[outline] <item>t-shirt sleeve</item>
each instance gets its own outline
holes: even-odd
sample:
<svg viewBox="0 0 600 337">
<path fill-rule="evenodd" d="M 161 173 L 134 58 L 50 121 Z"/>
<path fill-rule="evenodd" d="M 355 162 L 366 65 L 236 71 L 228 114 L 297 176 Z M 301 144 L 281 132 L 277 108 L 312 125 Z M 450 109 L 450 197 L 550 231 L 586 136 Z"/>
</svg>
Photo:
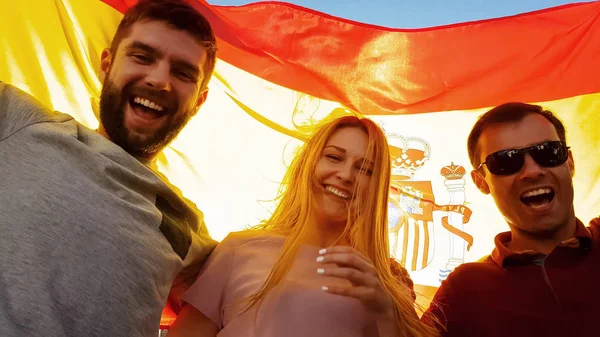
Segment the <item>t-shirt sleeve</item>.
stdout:
<svg viewBox="0 0 600 337">
<path fill-rule="evenodd" d="M 218 244 L 205 263 L 193 285 L 184 294 L 181 299 L 194 307 L 214 322 L 219 328 L 223 328 L 223 317 L 225 296 L 228 286 L 233 264 L 235 241 L 230 235 Z"/>
<path fill-rule="evenodd" d="M 0 141 L 4 140 L 21 129 L 29 125 L 54 119 L 58 115 L 45 107 L 31 95 L 13 86 L 0 81 Z M 64 119 L 69 116 L 60 116 Z"/>
</svg>

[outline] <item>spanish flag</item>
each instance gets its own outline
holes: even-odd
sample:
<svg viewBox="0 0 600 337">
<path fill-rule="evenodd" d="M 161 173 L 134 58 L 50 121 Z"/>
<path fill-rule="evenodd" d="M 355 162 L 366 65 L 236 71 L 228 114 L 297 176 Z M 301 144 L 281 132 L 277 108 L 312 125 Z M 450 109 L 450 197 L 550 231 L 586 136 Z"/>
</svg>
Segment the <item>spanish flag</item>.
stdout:
<svg viewBox="0 0 600 337">
<path fill-rule="evenodd" d="M 210 21 L 218 39 L 218 61 L 206 104 L 158 160 L 160 170 L 204 211 L 211 234 L 218 239 L 267 217 L 287 164 L 318 121 L 331 115 L 358 114 L 372 118 L 387 131 L 394 163 L 389 222 L 392 253 L 407 268 L 421 293 L 434 289 L 458 264 L 474 261 L 492 252 L 494 234 L 508 229 L 490 197 L 480 193 L 470 179 L 466 138 L 477 117 L 489 108 L 511 100 L 540 104 L 556 113 L 567 125 L 567 140 L 575 158 L 575 206 L 577 216 L 585 222 L 598 214 L 600 207 L 600 116 L 600 65 L 600 2 L 577 3 L 508 17 L 420 29 L 393 29 L 359 23 L 283 2 L 260 2 L 238 7 L 211 5 L 203 0 L 187 0 Z M 0 17 L 0 79 L 30 93 L 53 109 L 68 113 L 90 128 L 98 127 L 97 108 L 101 87 L 98 76 L 100 52 L 108 46 L 123 14 L 136 0 L 42 0 L 4 2 Z"/>
</svg>

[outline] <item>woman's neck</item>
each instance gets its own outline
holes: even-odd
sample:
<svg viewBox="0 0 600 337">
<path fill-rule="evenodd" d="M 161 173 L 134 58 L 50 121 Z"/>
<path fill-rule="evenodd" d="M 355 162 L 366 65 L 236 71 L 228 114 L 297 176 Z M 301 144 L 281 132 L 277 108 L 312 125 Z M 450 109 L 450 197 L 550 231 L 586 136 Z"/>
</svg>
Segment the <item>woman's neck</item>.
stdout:
<svg viewBox="0 0 600 337">
<path fill-rule="evenodd" d="M 321 247 L 327 247 L 335 245 L 349 245 L 349 244 L 345 237 L 341 237 L 345 228 L 345 224 L 340 224 L 320 223 L 316 221 L 311 221 L 307 224 L 307 228 L 303 240 L 304 243 Z"/>
</svg>

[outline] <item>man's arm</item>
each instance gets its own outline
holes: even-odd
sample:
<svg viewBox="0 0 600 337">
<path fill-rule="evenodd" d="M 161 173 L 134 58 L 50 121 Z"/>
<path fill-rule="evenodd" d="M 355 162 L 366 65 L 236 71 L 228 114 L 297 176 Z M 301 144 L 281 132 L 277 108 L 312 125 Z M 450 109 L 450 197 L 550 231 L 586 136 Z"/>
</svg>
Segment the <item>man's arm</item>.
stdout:
<svg viewBox="0 0 600 337">
<path fill-rule="evenodd" d="M 217 335 L 219 329 L 215 323 L 197 309 L 190 305 L 186 305 L 183 309 L 172 327 L 170 328 L 168 333 L 169 337 L 213 337 Z"/>
<path fill-rule="evenodd" d="M 390 258 L 390 266 L 392 273 L 396 278 L 399 282 L 405 284 L 409 288 L 411 292 L 411 296 L 414 302 L 416 299 L 416 294 L 414 288 L 414 283 L 411 278 L 407 270 L 399 263 L 394 258 Z"/>
<path fill-rule="evenodd" d="M 456 288 L 456 282 L 460 280 L 460 274 L 455 271 L 440 285 L 428 309 L 420 319 L 423 323 L 436 328 L 440 332 L 440 336 L 445 337 L 462 337 L 469 336 L 468 331 L 464 329 L 464 320 L 468 320 L 463 309 L 464 302 L 460 298 L 460 293 Z"/>
<path fill-rule="evenodd" d="M 197 220 L 196 225 L 191 227 L 191 245 L 185 260 L 185 265 L 182 271 L 176 277 L 171 288 L 169 296 L 169 302 L 174 312 L 178 314 L 182 308 L 183 304 L 181 301 L 181 297 L 185 291 L 187 291 L 195 281 L 199 272 L 210 255 L 218 243 L 210 235 L 204 221 L 204 217 L 202 212 L 198 210 L 194 203 L 186 199 L 191 205 L 196 214 Z"/>
</svg>

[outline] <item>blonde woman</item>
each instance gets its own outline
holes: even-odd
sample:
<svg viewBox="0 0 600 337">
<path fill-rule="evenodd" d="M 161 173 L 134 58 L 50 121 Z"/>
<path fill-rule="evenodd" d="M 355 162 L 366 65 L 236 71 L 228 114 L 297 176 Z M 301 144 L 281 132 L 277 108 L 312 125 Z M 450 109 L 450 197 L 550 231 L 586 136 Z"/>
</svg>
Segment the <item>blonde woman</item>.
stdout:
<svg viewBox="0 0 600 337">
<path fill-rule="evenodd" d="M 416 337 L 435 336 L 433 330 L 421 324 L 415 311 L 410 287 L 399 280 L 390 263 L 387 223 L 388 188 L 390 183 L 390 158 L 387 141 L 381 129 L 370 120 L 347 115 L 323 126 L 306 142 L 284 177 L 279 203 L 270 219 L 254 229 L 231 234 L 220 243 L 210 257 L 193 286 L 182 297 L 187 303 L 169 333 L 169 337 L 197 336 L 242 337 L 246 336 L 265 337 L 377 337 L 407 336 Z"/>
</svg>

